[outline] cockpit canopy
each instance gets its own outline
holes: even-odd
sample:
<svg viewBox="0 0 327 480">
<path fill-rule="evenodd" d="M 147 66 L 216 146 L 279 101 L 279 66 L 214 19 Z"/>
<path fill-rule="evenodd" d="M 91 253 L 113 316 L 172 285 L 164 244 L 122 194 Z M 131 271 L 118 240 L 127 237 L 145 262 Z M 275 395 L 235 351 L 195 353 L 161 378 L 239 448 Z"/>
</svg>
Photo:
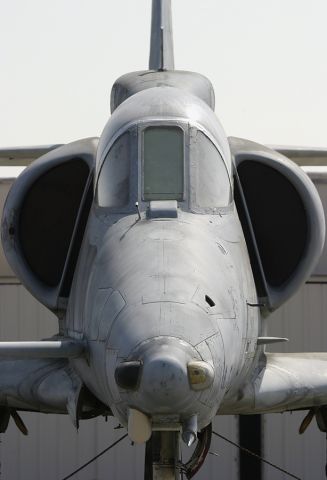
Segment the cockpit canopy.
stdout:
<svg viewBox="0 0 327 480">
<path fill-rule="evenodd" d="M 164 124 L 156 122 L 152 124 L 132 126 L 123 133 L 113 142 L 106 155 L 99 173 L 96 196 L 99 207 L 106 208 L 118 213 L 133 209 L 136 201 L 143 204 L 150 201 L 161 200 L 176 200 L 182 208 L 190 209 L 195 212 L 214 213 L 230 204 L 231 198 L 231 181 L 224 161 L 220 152 L 208 135 L 196 127 L 192 127 L 182 122 Z"/>
<path fill-rule="evenodd" d="M 227 138 L 216 116 L 208 104 L 188 92 L 172 87 L 163 86 L 152 88 L 136 93 L 125 101 L 114 111 L 105 128 L 99 142 L 96 166 L 96 200 L 99 207 L 109 209 L 113 213 L 122 213 L 135 210 L 135 202 L 139 202 L 139 208 L 145 210 L 152 201 L 177 200 L 180 209 L 203 213 L 213 213 L 228 206 L 231 201 L 231 161 L 230 150 Z"/>
</svg>

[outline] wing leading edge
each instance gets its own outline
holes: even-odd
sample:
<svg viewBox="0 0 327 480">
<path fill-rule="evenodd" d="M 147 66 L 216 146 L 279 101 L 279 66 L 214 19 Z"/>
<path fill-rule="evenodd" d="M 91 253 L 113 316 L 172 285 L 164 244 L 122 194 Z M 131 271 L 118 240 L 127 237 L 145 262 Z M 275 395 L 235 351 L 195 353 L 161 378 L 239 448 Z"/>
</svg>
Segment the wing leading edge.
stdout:
<svg viewBox="0 0 327 480">
<path fill-rule="evenodd" d="M 270 146 L 268 147 L 285 156 L 296 163 L 300 166 L 320 166 L 327 165 L 327 148 L 311 147 L 300 147 L 296 146 L 292 147 L 284 146 Z"/>
<path fill-rule="evenodd" d="M 17 166 L 24 166 L 28 165 L 41 156 L 61 146 L 61 144 L 54 144 L 50 145 L 44 145 L 21 147 L 16 147 L 0 148 L 0 166 L 8 166 L 12 165 Z"/>
<path fill-rule="evenodd" d="M 285 411 L 305 409 L 327 405 L 327 353 L 264 353 L 253 376 L 238 392 L 234 397 L 227 397 L 219 410 L 218 414 L 251 414 L 280 413 Z"/>
<path fill-rule="evenodd" d="M 10 416 L 17 420 L 17 410 L 30 411 L 36 411 L 46 413 L 69 414 L 74 425 L 78 427 L 79 419 L 94 417 L 100 415 L 111 415 L 110 410 L 88 391 L 80 377 L 71 369 L 69 358 L 87 354 L 84 342 L 49 340 L 51 341 L 27 342 L 0 342 L 0 433 L 4 432 L 7 428 Z M 24 427 L 21 431 L 25 431 Z"/>
</svg>

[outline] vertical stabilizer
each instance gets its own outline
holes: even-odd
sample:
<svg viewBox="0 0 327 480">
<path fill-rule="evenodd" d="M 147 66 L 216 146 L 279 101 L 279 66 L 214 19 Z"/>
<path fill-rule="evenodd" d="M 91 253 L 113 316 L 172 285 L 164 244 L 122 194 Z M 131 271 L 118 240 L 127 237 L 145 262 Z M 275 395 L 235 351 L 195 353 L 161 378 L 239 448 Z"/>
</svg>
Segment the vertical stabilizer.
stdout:
<svg viewBox="0 0 327 480">
<path fill-rule="evenodd" d="M 152 13 L 151 36 L 150 56 L 149 65 L 149 70 L 174 70 L 174 64 L 173 42 L 172 29 L 171 0 L 152 0 Z"/>
</svg>

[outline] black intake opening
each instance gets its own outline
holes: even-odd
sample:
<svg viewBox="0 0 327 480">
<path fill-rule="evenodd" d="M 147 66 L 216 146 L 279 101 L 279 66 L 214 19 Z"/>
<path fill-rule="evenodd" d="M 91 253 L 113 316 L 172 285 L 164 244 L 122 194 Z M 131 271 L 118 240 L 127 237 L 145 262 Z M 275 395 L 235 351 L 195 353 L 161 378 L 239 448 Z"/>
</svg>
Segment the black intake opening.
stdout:
<svg viewBox="0 0 327 480">
<path fill-rule="evenodd" d="M 301 196 L 288 178 L 276 169 L 249 158 L 238 165 L 238 174 L 246 202 L 266 279 L 269 284 L 274 287 L 279 287 L 290 278 L 304 255 L 307 242 L 308 230 L 308 223 L 307 214 Z"/>
<path fill-rule="evenodd" d="M 49 170 L 38 178 L 27 193 L 22 205 L 19 218 L 19 240 L 21 248 L 27 262 L 35 274 L 42 282 L 51 287 L 57 286 L 60 282 L 80 205 L 89 174 L 89 166 L 81 159 L 75 158 Z"/>
</svg>

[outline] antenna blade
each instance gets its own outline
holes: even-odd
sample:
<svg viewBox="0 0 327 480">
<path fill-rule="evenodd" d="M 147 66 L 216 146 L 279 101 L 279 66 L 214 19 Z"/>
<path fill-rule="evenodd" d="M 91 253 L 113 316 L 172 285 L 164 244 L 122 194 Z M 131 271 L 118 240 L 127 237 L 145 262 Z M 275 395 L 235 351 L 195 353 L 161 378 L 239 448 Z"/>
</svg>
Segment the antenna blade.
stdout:
<svg viewBox="0 0 327 480">
<path fill-rule="evenodd" d="M 151 35 L 151 44 L 150 51 L 149 70 L 174 70 L 174 59 L 173 44 L 172 25 L 171 4 L 171 0 L 152 0 L 152 12 Z"/>
</svg>

